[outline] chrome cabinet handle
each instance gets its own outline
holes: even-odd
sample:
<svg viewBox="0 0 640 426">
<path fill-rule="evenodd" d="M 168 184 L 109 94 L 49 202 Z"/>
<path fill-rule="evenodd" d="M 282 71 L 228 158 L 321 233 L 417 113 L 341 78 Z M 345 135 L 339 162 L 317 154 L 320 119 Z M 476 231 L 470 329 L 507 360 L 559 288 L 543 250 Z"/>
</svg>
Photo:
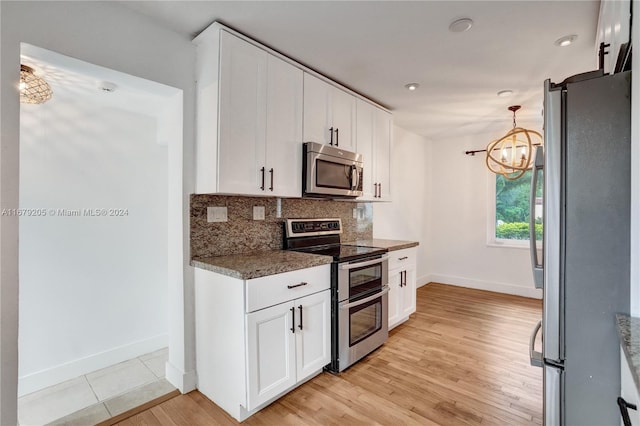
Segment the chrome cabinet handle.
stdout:
<svg viewBox="0 0 640 426">
<path fill-rule="evenodd" d="M 332 127 L 329 129 L 330 133 L 330 145 L 333 146 L 333 127 Z"/>
<path fill-rule="evenodd" d="M 295 333 L 295 309 L 296 308 L 292 307 L 290 309 L 292 316 L 292 326 L 290 329 L 292 333 Z"/>
<path fill-rule="evenodd" d="M 294 288 L 308 285 L 308 283 L 306 282 L 301 282 L 301 283 L 293 285 L 287 285 L 288 290 L 289 289 L 293 289 Z"/>
<path fill-rule="evenodd" d="M 535 342 L 537 335 L 541 328 L 542 324 L 542 320 L 537 323 L 537 324 L 532 333 L 530 337 L 529 349 L 530 361 L 531 366 L 543 367 L 543 354 L 540 352 L 534 350 Z"/>
<path fill-rule="evenodd" d="M 265 167 L 263 167 L 260 169 L 261 173 L 261 184 L 260 189 L 264 191 L 265 187 Z"/>
<path fill-rule="evenodd" d="M 273 191 L 274 187 L 274 170 L 272 167 L 269 171 L 270 175 L 270 185 L 269 190 L 272 191 Z"/>
<path fill-rule="evenodd" d="M 397 259 L 400 261 L 408 259 L 408 256 L 404 256 Z"/>
<path fill-rule="evenodd" d="M 301 305 L 299 305 L 299 309 L 300 317 L 299 326 L 298 326 L 300 330 L 303 330 L 303 306 Z"/>
</svg>

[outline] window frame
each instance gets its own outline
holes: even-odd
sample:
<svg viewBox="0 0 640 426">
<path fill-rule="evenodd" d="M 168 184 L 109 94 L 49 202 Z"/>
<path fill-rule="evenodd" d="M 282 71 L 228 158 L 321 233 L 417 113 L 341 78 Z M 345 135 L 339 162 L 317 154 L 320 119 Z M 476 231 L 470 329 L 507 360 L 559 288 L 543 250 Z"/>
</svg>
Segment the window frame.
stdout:
<svg viewBox="0 0 640 426">
<path fill-rule="evenodd" d="M 497 175 L 487 170 L 487 192 L 488 196 L 487 209 L 487 239 L 486 246 L 496 248 L 509 248 L 530 250 L 530 240 L 523 240 L 496 238 L 496 183 Z M 541 241 L 536 241 L 536 246 L 539 248 L 543 247 Z"/>
</svg>

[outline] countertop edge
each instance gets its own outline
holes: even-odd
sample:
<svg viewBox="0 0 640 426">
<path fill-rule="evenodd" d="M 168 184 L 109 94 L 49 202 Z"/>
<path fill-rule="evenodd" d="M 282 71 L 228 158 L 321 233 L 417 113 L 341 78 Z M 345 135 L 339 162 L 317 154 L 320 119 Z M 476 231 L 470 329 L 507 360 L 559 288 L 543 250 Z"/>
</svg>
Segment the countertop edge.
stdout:
<svg viewBox="0 0 640 426">
<path fill-rule="evenodd" d="M 371 238 L 373 239 L 359 240 L 348 242 L 343 242 L 343 244 L 352 245 L 357 245 L 387 249 L 389 251 L 396 251 L 404 249 L 411 248 L 419 246 L 419 242 L 415 241 L 398 240 L 394 240 L 377 238 Z"/>
<path fill-rule="evenodd" d="M 625 314 L 616 314 L 616 322 L 619 341 L 625 355 L 626 360 L 630 370 L 637 390 L 640 391 L 640 343 L 635 345 L 637 351 L 636 356 L 639 362 L 635 362 L 633 358 L 634 356 L 631 352 L 631 347 L 633 343 L 630 336 L 630 330 L 632 327 L 632 323 L 633 317 Z M 628 332 L 629 336 L 625 336 L 624 334 L 625 328 Z M 640 319 L 638 319 L 640 326 Z M 638 331 L 640 332 L 640 327 Z"/>
<path fill-rule="evenodd" d="M 256 264 L 254 267 L 240 266 L 236 268 L 215 263 L 216 257 L 206 258 L 202 259 L 198 258 L 190 260 L 190 265 L 197 268 L 217 273 L 242 280 L 248 280 L 320 266 L 327 265 L 333 261 L 332 257 L 326 256 L 293 252 L 282 250 L 273 250 L 275 251 L 260 253 L 248 253 L 225 256 L 221 256 L 218 258 L 227 260 L 234 257 L 240 261 L 244 258 L 249 258 L 259 255 L 263 255 L 267 257 L 284 253 L 293 254 L 298 257 L 304 257 L 304 260 L 297 259 L 290 261 L 271 263 L 267 262 L 268 267 L 263 263 Z"/>
</svg>

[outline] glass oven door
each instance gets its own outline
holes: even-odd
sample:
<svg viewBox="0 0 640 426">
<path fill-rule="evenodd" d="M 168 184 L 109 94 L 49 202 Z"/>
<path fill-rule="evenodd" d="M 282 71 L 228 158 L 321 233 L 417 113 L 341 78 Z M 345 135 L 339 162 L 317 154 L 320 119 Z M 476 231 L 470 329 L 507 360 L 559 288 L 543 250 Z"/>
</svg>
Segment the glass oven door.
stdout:
<svg viewBox="0 0 640 426">
<path fill-rule="evenodd" d="M 348 312 L 349 322 L 349 345 L 350 347 L 358 343 L 380 330 L 382 326 L 382 296 L 354 307 L 350 307 Z"/>
<path fill-rule="evenodd" d="M 367 259 L 356 261 L 349 263 L 343 263 L 338 266 L 338 301 L 352 300 L 380 291 L 384 286 L 388 284 L 388 256 L 383 256 L 372 259 Z"/>
</svg>

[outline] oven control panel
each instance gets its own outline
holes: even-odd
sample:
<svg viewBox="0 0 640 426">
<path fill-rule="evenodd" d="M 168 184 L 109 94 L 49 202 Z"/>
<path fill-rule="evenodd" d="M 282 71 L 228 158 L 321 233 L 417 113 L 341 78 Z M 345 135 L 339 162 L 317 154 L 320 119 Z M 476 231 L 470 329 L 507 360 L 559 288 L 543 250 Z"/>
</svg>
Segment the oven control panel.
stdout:
<svg viewBox="0 0 640 426">
<path fill-rule="evenodd" d="M 286 229 L 288 237 L 296 236 L 305 236 L 322 235 L 339 234 L 342 232 L 341 219 L 337 218 L 333 219 L 286 219 Z"/>
</svg>

